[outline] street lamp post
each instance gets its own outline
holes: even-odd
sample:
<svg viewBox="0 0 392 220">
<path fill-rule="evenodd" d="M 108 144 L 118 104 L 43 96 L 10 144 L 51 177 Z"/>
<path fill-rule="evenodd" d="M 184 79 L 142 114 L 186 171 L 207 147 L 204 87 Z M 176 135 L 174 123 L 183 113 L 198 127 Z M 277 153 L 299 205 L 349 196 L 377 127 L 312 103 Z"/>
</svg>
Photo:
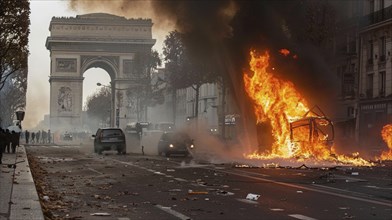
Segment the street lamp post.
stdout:
<svg viewBox="0 0 392 220">
<path fill-rule="evenodd" d="M 25 113 L 24 111 L 20 110 L 15 112 L 17 120 L 19 121 L 19 125 L 21 130 L 22 130 L 22 126 L 21 124 L 24 119 Z"/>
<path fill-rule="evenodd" d="M 121 109 L 117 108 L 115 110 L 114 112 L 115 98 L 115 93 L 116 91 L 125 90 L 130 90 L 128 89 L 123 89 L 115 88 L 115 86 L 110 86 L 102 85 L 102 84 L 98 82 L 96 85 L 99 86 L 108 87 L 106 88 L 111 88 L 111 103 L 110 120 L 110 126 L 112 127 L 117 126 L 115 127 L 119 127 L 120 123 L 119 124 L 120 116 L 120 110 Z M 116 119 L 114 124 L 114 118 Z"/>
<path fill-rule="evenodd" d="M 114 118 L 113 113 L 115 112 L 113 111 L 114 105 L 114 99 L 115 93 L 114 95 L 115 90 L 114 87 L 110 86 L 104 85 L 98 82 L 96 85 L 99 86 L 106 87 L 111 89 L 111 95 L 110 112 L 110 126 L 113 127 L 114 127 L 114 120 L 113 120 Z"/>
</svg>

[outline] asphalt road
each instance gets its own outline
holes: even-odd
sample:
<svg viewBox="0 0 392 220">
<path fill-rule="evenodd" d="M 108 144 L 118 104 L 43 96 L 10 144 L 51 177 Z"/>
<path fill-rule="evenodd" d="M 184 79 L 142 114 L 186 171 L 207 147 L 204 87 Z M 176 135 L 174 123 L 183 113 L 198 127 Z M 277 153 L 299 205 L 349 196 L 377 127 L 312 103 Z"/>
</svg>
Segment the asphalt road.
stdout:
<svg viewBox="0 0 392 220">
<path fill-rule="evenodd" d="M 32 171 L 43 206 L 45 215 L 52 219 L 208 219 L 300 219 L 304 220 L 319 219 L 392 219 L 392 166 L 362 167 L 336 167 L 312 169 L 306 167 L 296 168 L 263 168 L 239 167 L 234 163 L 213 164 L 199 159 L 176 157 L 166 158 L 158 156 L 145 156 L 138 154 L 116 155 L 114 151 L 101 155 L 93 154 L 91 146 L 26 146 Z M 247 199 L 250 194 L 260 195 L 256 200 Z"/>
</svg>

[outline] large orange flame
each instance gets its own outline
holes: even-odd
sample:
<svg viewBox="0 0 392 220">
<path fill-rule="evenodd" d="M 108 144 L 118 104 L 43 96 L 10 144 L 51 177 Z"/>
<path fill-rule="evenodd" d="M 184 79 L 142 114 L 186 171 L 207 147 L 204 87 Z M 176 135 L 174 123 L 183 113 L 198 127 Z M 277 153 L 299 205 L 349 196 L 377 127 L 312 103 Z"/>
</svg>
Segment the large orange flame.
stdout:
<svg viewBox="0 0 392 220">
<path fill-rule="evenodd" d="M 386 151 L 382 152 L 380 160 L 392 160 L 392 124 L 388 124 L 384 126 L 381 132 L 382 137 L 385 142 L 386 142 L 389 149 L 389 151 Z"/>
<path fill-rule="evenodd" d="M 279 79 L 268 72 L 269 60 L 270 57 L 268 51 L 261 55 L 257 56 L 255 51 L 251 51 L 250 70 L 254 73 L 250 76 L 244 73 L 244 82 L 247 94 L 254 102 L 254 111 L 257 119 L 257 123 L 270 123 L 272 128 L 272 135 L 274 139 L 271 151 L 263 154 L 257 153 L 246 155 L 247 158 L 256 159 L 287 158 L 305 159 L 309 158 L 321 160 L 335 161 L 360 165 L 369 165 L 369 163 L 356 155 L 352 157 L 336 154 L 333 149 L 322 141 L 326 137 L 322 137 L 313 142 L 309 143 L 302 142 L 298 143 L 293 143 L 290 137 L 290 122 L 300 119 L 310 110 L 306 101 L 295 88 L 293 83 Z M 296 130 L 298 136 L 308 136 L 309 130 L 304 127 Z"/>
</svg>

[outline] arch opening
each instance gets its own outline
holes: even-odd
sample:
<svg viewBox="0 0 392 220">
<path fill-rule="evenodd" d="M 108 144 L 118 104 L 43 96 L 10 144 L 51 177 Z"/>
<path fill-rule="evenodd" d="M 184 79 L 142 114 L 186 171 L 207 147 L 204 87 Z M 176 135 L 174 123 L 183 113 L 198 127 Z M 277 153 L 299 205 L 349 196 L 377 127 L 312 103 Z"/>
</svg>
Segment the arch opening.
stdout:
<svg viewBox="0 0 392 220">
<path fill-rule="evenodd" d="M 93 132 L 100 127 L 106 127 L 110 126 L 110 112 L 112 111 L 111 100 L 111 95 L 112 91 L 109 87 L 111 82 L 111 78 L 108 72 L 101 68 L 95 68 L 90 68 L 83 73 L 84 80 L 83 81 L 83 107 L 82 118 L 84 129 Z M 90 106 L 87 106 L 88 99 L 96 99 L 90 102 Z M 98 82 L 103 86 L 97 86 Z"/>
</svg>

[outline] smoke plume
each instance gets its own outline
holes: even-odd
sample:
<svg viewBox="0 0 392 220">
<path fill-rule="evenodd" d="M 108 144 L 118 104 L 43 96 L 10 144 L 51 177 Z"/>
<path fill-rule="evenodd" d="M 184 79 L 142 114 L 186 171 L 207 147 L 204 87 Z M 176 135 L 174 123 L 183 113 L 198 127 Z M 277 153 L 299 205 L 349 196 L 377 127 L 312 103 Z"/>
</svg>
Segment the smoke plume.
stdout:
<svg viewBox="0 0 392 220">
<path fill-rule="evenodd" d="M 332 54 L 331 45 L 334 34 L 336 9 L 326 1 L 318 0 L 312 1 L 308 0 L 276 1 L 265 0 L 251 1 L 238 0 L 202 1 L 173 0 L 169 1 L 138 1 L 128 0 L 108 1 L 70 0 L 70 7 L 78 12 L 106 12 L 130 18 L 144 17 L 151 18 L 154 24 L 153 30 L 159 38 L 164 38 L 169 31 L 176 30 L 184 34 L 186 46 L 191 52 L 194 59 L 201 59 L 211 65 L 215 65 L 217 70 L 226 74 L 238 105 L 246 120 L 255 121 L 252 116 L 253 109 L 243 87 L 242 77 L 249 67 L 248 62 L 250 58 L 249 51 L 253 49 L 261 51 L 270 50 L 272 66 L 278 76 L 294 83 L 299 91 L 308 99 L 309 103 L 318 105 L 327 113 L 332 112 L 331 105 L 336 89 L 336 79 L 328 64 Z M 296 56 L 284 57 L 277 52 L 284 47 Z"/>
<path fill-rule="evenodd" d="M 335 80 L 326 61 L 328 51 L 325 51 L 332 36 L 335 13 L 335 8 L 322 1 L 305 1 L 301 0 L 285 1 L 237 1 L 233 0 L 219 1 L 185 1 L 181 0 L 165 1 L 136 1 L 130 0 L 108 1 L 70 0 L 70 7 L 79 12 L 107 12 L 131 18 L 143 17 L 152 18 L 155 30 L 160 37 L 164 37 L 164 33 L 175 29 L 185 34 L 186 44 L 196 58 L 201 57 L 218 65 L 227 72 L 235 83 L 242 79 L 243 69 L 247 67 L 250 49 L 268 50 L 273 54 L 276 70 L 285 78 L 295 83 L 306 94 L 312 94 L 317 91 L 318 96 L 309 98 L 316 100 L 327 100 L 331 95 L 333 90 L 320 90 L 320 88 L 335 88 Z M 282 48 L 287 48 L 299 58 L 295 60 L 281 57 L 276 53 Z M 327 101 L 314 101 L 313 104 L 321 104 Z"/>
</svg>

